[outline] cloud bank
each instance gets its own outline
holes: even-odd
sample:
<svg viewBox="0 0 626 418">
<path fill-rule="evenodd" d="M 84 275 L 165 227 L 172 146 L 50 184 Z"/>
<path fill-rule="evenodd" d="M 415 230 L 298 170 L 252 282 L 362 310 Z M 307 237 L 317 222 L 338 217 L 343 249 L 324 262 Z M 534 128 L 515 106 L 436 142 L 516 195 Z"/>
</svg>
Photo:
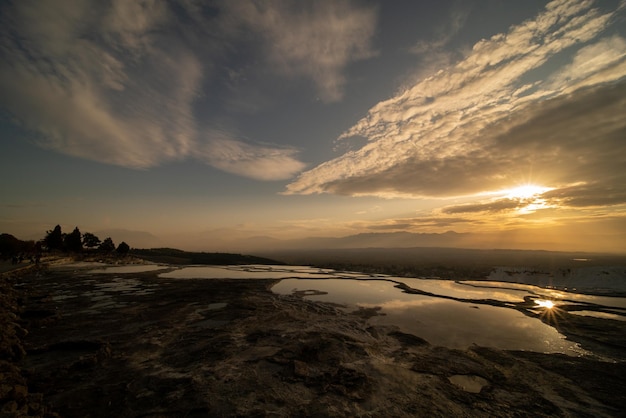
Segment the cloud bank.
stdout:
<svg viewBox="0 0 626 418">
<path fill-rule="evenodd" d="M 303 10 L 294 2 L 276 1 L 259 4 L 255 2 L 216 2 L 209 7 L 204 2 L 189 0 L 173 4 L 162 0 L 125 1 L 63 0 L 42 3 L 34 0 L 22 0 L 2 5 L 0 21 L 0 92 L 3 107 L 24 127 L 37 134 L 37 141 L 41 146 L 80 158 L 140 169 L 185 159 L 198 159 L 218 169 L 259 180 L 289 179 L 304 167 L 293 148 L 244 140 L 231 132 L 226 141 L 221 131 L 210 124 L 213 115 L 204 113 L 197 100 L 206 96 L 217 101 L 227 101 L 212 89 L 220 62 L 239 46 L 261 45 L 264 53 L 251 58 L 280 76 L 310 79 L 326 102 L 342 98 L 345 68 L 351 61 L 372 55 L 369 44 L 375 25 L 375 10 L 353 7 L 348 1 L 318 2 Z"/>
<path fill-rule="evenodd" d="M 626 8 L 624 1 L 612 10 L 602 10 L 590 1 L 554 0 L 536 18 L 512 27 L 508 31 L 476 43 L 468 56 L 454 65 L 441 70 L 394 97 L 372 107 L 366 116 L 338 138 L 339 142 L 360 136 L 368 141 L 361 149 L 349 152 L 303 173 L 286 188 L 286 194 L 333 193 L 343 195 L 356 195 L 426 197 L 448 197 L 486 193 L 526 183 L 536 183 L 554 188 L 544 196 L 551 201 L 574 206 L 626 203 L 626 177 L 623 173 L 626 160 L 626 40 L 618 29 Z M 513 209 L 520 203 L 509 199 L 471 207 L 448 209 L 448 213 Z"/>
</svg>

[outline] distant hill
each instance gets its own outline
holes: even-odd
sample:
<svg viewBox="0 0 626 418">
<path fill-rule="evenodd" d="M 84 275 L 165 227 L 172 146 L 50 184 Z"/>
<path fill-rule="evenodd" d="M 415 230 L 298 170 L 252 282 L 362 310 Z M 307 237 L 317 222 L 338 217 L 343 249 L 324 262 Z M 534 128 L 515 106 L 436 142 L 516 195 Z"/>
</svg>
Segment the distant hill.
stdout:
<svg viewBox="0 0 626 418">
<path fill-rule="evenodd" d="M 10 234 L 4 233 L 0 233 L 0 258 L 6 258 L 15 255 L 22 252 L 28 252 L 33 251 L 34 247 L 34 241 L 25 241 L 21 240 Z"/>
<path fill-rule="evenodd" d="M 224 253 L 191 252 L 169 248 L 153 248 L 151 249 L 132 249 L 131 254 L 135 256 L 149 261 L 166 263 L 171 264 L 189 264 L 212 265 L 243 265 L 252 264 L 275 265 L 280 265 L 284 263 L 268 258 L 240 254 Z"/>
<path fill-rule="evenodd" d="M 281 240 L 269 237 L 254 237 L 247 240 L 242 240 L 239 245 L 242 250 L 249 251 L 255 251 L 267 249 L 284 250 L 334 249 L 369 248 L 400 248 L 423 247 L 443 247 L 460 248 L 470 246 L 473 237 L 469 234 L 448 231 L 444 233 L 416 233 L 404 232 L 382 233 L 364 233 L 342 237 L 310 237 L 301 239 Z"/>
<path fill-rule="evenodd" d="M 248 239 L 240 239 L 229 243 L 225 241 L 220 244 L 228 245 L 229 251 L 238 251 L 258 253 L 270 250 L 322 250 L 345 249 L 386 248 L 411 248 L 422 247 L 483 249 L 488 250 L 494 249 L 505 250 L 510 249 L 531 250 L 566 251 L 578 251 L 579 244 L 569 243 L 560 235 L 549 235 L 549 240 L 519 231 L 461 232 L 449 231 L 442 233 L 383 232 L 363 233 L 341 237 L 310 237 L 298 239 L 278 239 L 267 237 L 255 237 Z M 615 252 L 612 245 L 598 252 Z"/>
</svg>

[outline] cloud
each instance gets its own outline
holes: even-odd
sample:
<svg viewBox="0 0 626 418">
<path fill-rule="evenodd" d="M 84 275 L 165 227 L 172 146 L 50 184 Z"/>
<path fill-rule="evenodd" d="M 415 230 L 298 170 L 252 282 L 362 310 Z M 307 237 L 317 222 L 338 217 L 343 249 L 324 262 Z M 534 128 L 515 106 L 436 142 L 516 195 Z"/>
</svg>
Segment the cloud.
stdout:
<svg viewBox="0 0 626 418">
<path fill-rule="evenodd" d="M 626 186 L 621 174 L 626 153 L 626 120 L 623 116 L 626 105 L 626 48 L 624 38 L 617 34 L 602 36 L 606 31 L 619 23 L 622 10 L 602 11 L 587 1 L 552 1 L 536 18 L 511 27 L 509 31 L 478 42 L 467 57 L 453 66 L 441 70 L 401 93 L 372 107 L 366 116 L 339 137 L 339 141 L 356 136 L 366 138 L 368 142 L 359 150 L 353 150 L 303 173 L 287 187 L 286 194 L 334 193 L 344 195 L 359 195 L 425 197 L 446 197 L 479 194 L 531 182 L 559 189 L 582 182 L 623 190 Z"/>
<path fill-rule="evenodd" d="M 434 52 L 441 51 L 457 34 L 464 26 L 469 14 L 469 10 L 456 7 L 450 12 L 449 21 L 442 25 L 438 25 L 435 31 L 435 38 L 429 41 L 420 40 L 413 45 L 409 52 L 420 55 L 430 54 Z"/>
<path fill-rule="evenodd" d="M 458 205 L 447 207 L 442 209 L 442 212 L 446 214 L 470 213 L 477 212 L 489 212 L 491 213 L 508 211 L 521 208 L 522 207 L 529 203 L 529 199 L 509 198 L 502 199 L 498 199 L 490 202 Z"/>
<path fill-rule="evenodd" d="M 357 229 L 363 228 L 376 231 L 406 231 L 437 230 L 443 229 L 464 224 L 480 224 L 483 222 L 479 220 L 458 217 L 444 216 L 433 216 L 408 218 L 389 219 L 387 220 L 368 223 L 364 222 L 352 225 Z"/>
<path fill-rule="evenodd" d="M 306 3 L 283 0 L 274 0 L 260 3 L 250 1 L 236 2 L 228 1 L 222 3 L 234 27 L 240 27 L 260 36 L 264 40 L 263 44 L 270 66 L 287 76 L 303 76 L 309 78 L 314 82 L 321 99 L 327 102 L 334 102 L 343 98 L 343 90 L 346 80 L 344 73 L 346 66 L 353 61 L 369 58 L 375 54 L 371 45 L 371 40 L 375 32 L 377 14 L 375 8 L 363 6 L 351 1 L 341 0 L 325 0 Z"/>
<path fill-rule="evenodd" d="M 420 60 L 419 65 L 412 77 L 413 81 L 420 80 L 442 68 L 447 67 L 463 57 L 463 52 L 456 50 L 451 50 L 448 46 L 462 28 L 464 27 L 469 14 L 469 9 L 460 7 L 456 4 L 450 14 L 447 22 L 436 25 L 435 33 L 433 38 L 428 40 L 421 39 L 413 45 L 409 50 L 409 52 L 418 56 Z"/>
<path fill-rule="evenodd" d="M 560 188 L 543 194 L 540 196 L 553 204 L 563 207 L 575 207 L 579 208 L 590 207 L 605 206 L 622 205 L 626 204 L 626 191 L 622 186 L 626 181 L 626 175 L 616 172 L 616 176 L 612 181 L 578 184 L 567 187 Z"/>
<path fill-rule="evenodd" d="M 227 150 L 220 150 L 221 139 L 207 145 L 212 136 L 205 132 L 217 129 L 199 125 L 195 103 L 204 88 L 211 66 L 206 60 L 206 53 L 214 53 L 217 59 L 223 45 L 210 36 L 200 43 L 182 21 L 185 10 L 174 13 L 167 2 L 156 0 L 102 2 L 86 0 L 62 0 L 46 4 L 32 0 L 26 0 L 3 5 L 0 23 L 0 94 L 3 98 L 3 106 L 26 128 L 37 133 L 36 141 L 41 146 L 76 157 L 143 170 L 166 162 L 197 159 L 228 172 L 261 180 L 282 179 L 305 166 L 296 159 L 296 151 L 277 146 L 246 144 L 236 139 L 226 144 Z"/>
<path fill-rule="evenodd" d="M 224 171 L 259 180 L 282 180 L 291 178 L 305 168 L 305 164 L 293 157 L 298 151 L 290 148 L 267 147 L 247 144 L 238 140 L 229 138 L 223 135 L 219 138 L 214 138 L 208 142 L 204 149 L 199 151 L 211 165 Z"/>
</svg>

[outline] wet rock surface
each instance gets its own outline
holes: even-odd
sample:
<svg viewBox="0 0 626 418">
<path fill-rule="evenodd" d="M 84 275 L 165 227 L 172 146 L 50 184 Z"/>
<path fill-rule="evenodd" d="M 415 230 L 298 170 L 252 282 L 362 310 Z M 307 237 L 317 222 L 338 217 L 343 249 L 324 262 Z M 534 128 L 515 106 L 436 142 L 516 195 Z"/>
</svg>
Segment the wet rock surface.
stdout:
<svg viewBox="0 0 626 418">
<path fill-rule="evenodd" d="M 476 347 L 464 351 L 431 346 L 427 341 L 389 326 L 371 326 L 367 321 L 377 310 L 348 312 L 330 304 L 307 301 L 297 296 L 279 296 L 269 291 L 275 280 L 179 280 L 158 278 L 155 272 L 124 274 L 90 274 L 80 271 L 41 271 L 2 281 L 2 382 L 0 416 L 127 417 L 152 416 L 442 416 L 530 416 L 620 416 L 626 403 L 626 364 L 619 360 L 500 350 Z M 580 332 L 600 346 L 594 335 L 606 335 L 606 330 L 580 327 Z M 478 387 L 464 387 L 463 382 L 480 382 Z M 614 345 L 607 353 L 621 350 Z"/>
</svg>

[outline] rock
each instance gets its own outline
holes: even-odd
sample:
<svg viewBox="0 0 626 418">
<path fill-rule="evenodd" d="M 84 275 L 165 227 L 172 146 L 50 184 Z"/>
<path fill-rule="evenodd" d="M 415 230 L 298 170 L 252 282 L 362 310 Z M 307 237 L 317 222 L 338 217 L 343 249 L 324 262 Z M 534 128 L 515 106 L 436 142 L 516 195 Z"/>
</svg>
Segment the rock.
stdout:
<svg viewBox="0 0 626 418">
<path fill-rule="evenodd" d="M 21 401 L 25 400 L 28 396 L 28 387 L 24 385 L 15 385 L 12 389 L 12 391 L 10 395 L 16 400 Z"/>
<path fill-rule="evenodd" d="M 56 416 L 45 406 L 53 404 L 56 412 L 63 416 L 335 416 L 339 417 L 410 416 L 614 416 L 626 402 L 623 378 L 626 364 L 604 364 L 596 359 L 573 358 L 537 353 L 518 353 L 492 349 L 457 350 L 429 345 L 418 336 L 399 332 L 396 327 L 370 325 L 372 311 L 348 312 L 331 305 L 295 298 L 282 298 L 269 291 L 272 280 L 181 280 L 157 278 L 155 273 L 133 274 L 134 289 L 106 290 L 107 296 L 115 304 L 95 311 L 93 296 L 102 297 L 103 288 L 115 289 L 114 276 L 53 272 L 37 277 L 25 277 L 23 317 L 0 324 L 16 323 L 28 330 L 28 355 L 20 362 L 0 362 L 0 410 L 12 411 L 4 415 Z M 455 375 L 483 377 L 489 383 L 476 393 L 467 392 L 454 385 Z M 202 311 L 203 321 L 228 321 L 224 327 L 200 328 L 187 319 L 208 303 L 225 305 L 220 309 Z M 21 330 L 14 328 L 6 331 L 20 345 Z M 28 372 L 24 376 L 16 364 L 22 365 Z"/>
</svg>

